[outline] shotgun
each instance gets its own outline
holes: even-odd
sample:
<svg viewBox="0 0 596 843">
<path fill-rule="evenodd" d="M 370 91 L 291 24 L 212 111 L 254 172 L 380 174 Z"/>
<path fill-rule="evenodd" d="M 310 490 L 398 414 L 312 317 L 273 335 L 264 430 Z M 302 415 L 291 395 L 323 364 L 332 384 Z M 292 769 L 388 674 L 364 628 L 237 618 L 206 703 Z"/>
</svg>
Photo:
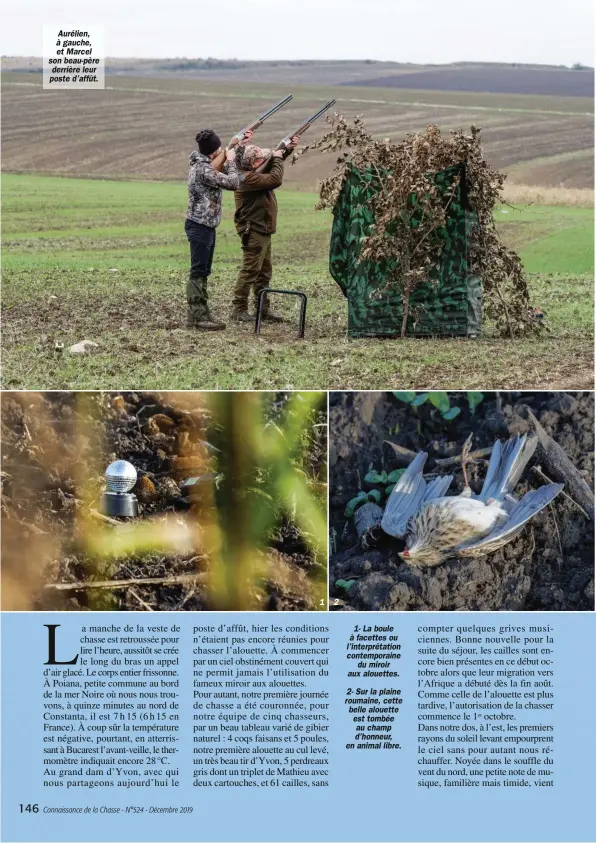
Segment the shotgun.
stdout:
<svg viewBox="0 0 596 843">
<path fill-rule="evenodd" d="M 291 151 L 288 147 L 291 142 L 291 139 L 295 136 L 301 137 L 304 132 L 320 117 L 336 103 L 335 98 L 329 101 L 305 121 L 295 130 L 282 139 L 276 148 L 276 151 L 285 150 L 284 159 L 287 158 Z M 264 172 L 271 164 L 272 157 L 271 156 L 261 165 L 254 171 L 260 173 Z"/>
<path fill-rule="evenodd" d="M 214 169 L 221 171 L 226 159 L 226 151 L 232 148 L 242 141 L 246 131 L 254 131 L 260 127 L 264 121 L 274 114 L 292 100 L 293 96 L 290 94 L 271 108 L 266 111 L 250 124 L 233 136 L 230 142 L 211 163 Z"/>
</svg>

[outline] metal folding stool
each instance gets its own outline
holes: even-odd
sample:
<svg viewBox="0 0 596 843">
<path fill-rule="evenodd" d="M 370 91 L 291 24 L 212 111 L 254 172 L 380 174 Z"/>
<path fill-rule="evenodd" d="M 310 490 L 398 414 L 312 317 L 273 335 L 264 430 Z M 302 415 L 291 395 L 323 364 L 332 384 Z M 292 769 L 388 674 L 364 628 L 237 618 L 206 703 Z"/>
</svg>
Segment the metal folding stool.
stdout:
<svg viewBox="0 0 596 843">
<path fill-rule="evenodd" d="M 298 296 L 301 300 L 299 322 L 297 338 L 304 338 L 307 301 L 307 296 L 304 292 L 267 288 L 260 291 L 258 298 L 255 331 L 256 336 L 260 334 L 262 319 L 262 310 L 264 303 L 266 294 L 280 294 Z"/>
</svg>

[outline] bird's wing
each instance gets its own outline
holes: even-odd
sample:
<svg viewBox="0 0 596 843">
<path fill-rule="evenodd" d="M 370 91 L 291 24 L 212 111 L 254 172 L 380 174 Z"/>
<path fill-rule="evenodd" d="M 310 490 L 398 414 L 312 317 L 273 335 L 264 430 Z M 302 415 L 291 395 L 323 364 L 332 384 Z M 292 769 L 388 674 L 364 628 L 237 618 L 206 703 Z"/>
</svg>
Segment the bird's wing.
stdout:
<svg viewBox="0 0 596 843">
<path fill-rule="evenodd" d="M 447 476 L 438 477 L 429 483 L 427 483 L 422 502 L 423 504 L 428 502 L 437 498 L 443 497 L 447 491 L 453 479 L 453 475 L 445 475 Z"/>
<path fill-rule="evenodd" d="M 494 443 L 486 475 L 484 480 L 483 487 L 478 497 L 482 500 L 486 501 L 488 499 L 487 492 L 493 486 L 501 460 L 502 448 L 501 442 L 497 439 Z"/>
<path fill-rule="evenodd" d="M 505 496 L 513 491 L 536 448 L 538 440 L 536 436 L 529 437 L 516 435 L 510 438 L 503 447 L 498 439 L 494 445 L 484 483 L 479 498 L 486 502 L 492 498 L 502 501 Z"/>
<path fill-rule="evenodd" d="M 428 456 L 427 452 L 419 452 L 402 475 L 392 491 L 387 501 L 381 524 L 383 531 L 388 534 L 397 537 L 405 536 L 408 521 L 418 510 L 423 500 L 427 487 L 422 475 L 423 468 Z"/>
<path fill-rule="evenodd" d="M 526 493 L 520 501 L 512 508 L 508 520 L 483 538 L 466 542 L 459 545 L 455 552 L 466 556 L 468 551 L 490 553 L 498 549 L 509 541 L 519 532 L 526 522 L 550 503 L 564 489 L 564 484 L 552 483 Z"/>
</svg>

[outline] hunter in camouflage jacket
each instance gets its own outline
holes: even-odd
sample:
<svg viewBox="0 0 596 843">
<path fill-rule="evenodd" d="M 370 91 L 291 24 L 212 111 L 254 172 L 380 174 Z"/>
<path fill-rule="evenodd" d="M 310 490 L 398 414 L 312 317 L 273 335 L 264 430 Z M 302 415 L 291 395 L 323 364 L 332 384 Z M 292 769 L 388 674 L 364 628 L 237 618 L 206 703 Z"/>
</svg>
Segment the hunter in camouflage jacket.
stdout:
<svg viewBox="0 0 596 843">
<path fill-rule="evenodd" d="M 214 228 L 218 226 L 221 220 L 222 212 L 222 188 L 233 190 L 237 190 L 242 178 L 234 162 L 229 162 L 226 166 L 226 172 L 219 172 L 213 168 L 209 157 L 197 151 L 193 151 L 190 156 L 189 166 L 188 187 L 189 200 L 186 217 L 199 224 Z"/>
</svg>

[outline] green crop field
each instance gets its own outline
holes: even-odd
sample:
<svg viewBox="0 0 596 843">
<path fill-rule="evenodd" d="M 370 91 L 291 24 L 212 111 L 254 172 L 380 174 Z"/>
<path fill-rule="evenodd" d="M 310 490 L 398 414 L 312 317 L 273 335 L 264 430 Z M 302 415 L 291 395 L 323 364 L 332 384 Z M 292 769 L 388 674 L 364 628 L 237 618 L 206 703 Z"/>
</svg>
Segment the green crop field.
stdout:
<svg viewBox="0 0 596 843">
<path fill-rule="evenodd" d="M 593 214 L 590 209 L 558 207 L 499 208 L 496 215 L 506 241 L 520 252 L 530 277 L 533 303 L 547 313 L 547 328 L 539 337 L 515 341 L 491 336 L 490 325 L 481 340 L 348 340 L 346 336 L 346 301 L 326 270 L 331 215 L 314 211 L 315 195 L 287 188 L 279 191 L 280 227 L 274 238 L 274 286 L 305 291 L 309 297 L 306 340 L 295 339 L 295 324 L 264 326 L 261 338 L 255 338 L 250 325 L 230 325 L 225 332 L 213 334 L 186 329 L 184 292 L 189 250 L 183 229 L 186 189 L 183 183 L 128 182 L 18 175 L 3 177 L 3 346 L 6 388 L 121 388 L 146 389 L 212 388 L 327 388 L 592 388 L 593 380 Z M 224 221 L 220 227 L 211 290 L 213 312 L 224 319 L 229 315 L 232 290 L 240 258 L 239 242 L 232 225 L 230 195 L 226 195 Z M 99 345 L 90 355 L 70 355 L 67 347 L 85 338 Z M 285 302 L 277 308 L 297 323 L 295 305 Z"/>
</svg>

